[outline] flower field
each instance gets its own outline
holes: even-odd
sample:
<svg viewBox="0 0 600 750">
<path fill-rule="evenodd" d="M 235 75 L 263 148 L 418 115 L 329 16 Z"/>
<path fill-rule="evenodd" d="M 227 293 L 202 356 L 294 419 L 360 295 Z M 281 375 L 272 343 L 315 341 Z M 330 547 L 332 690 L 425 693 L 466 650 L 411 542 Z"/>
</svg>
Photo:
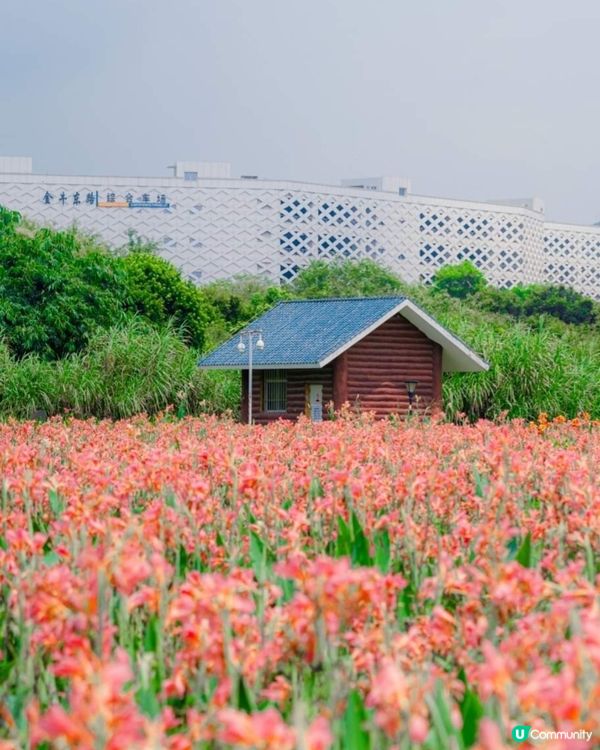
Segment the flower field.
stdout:
<svg viewBox="0 0 600 750">
<path fill-rule="evenodd" d="M 600 426 L 586 421 L 460 425 L 410 423 L 404 426 L 362 419 L 251 428 L 216 419 L 150 420 L 140 418 L 119 422 L 57 421 L 0 425 L 1 498 L 0 561 L 0 750 L 16 748 L 266 750 L 462 750 L 515 748 L 510 729 L 521 724 L 544 730 L 584 730 L 595 733 L 592 741 L 557 739 L 544 742 L 544 748 L 589 748 L 600 745 Z"/>
</svg>

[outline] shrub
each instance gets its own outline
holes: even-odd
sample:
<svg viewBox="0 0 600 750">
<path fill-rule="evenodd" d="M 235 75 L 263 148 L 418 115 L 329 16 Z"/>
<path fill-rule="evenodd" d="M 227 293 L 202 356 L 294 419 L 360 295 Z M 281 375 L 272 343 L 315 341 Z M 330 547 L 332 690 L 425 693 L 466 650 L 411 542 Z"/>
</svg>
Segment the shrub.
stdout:
<svg viewBox="0 0 600 750">
<path fill-rule="evenodd" d="M 566 323 L 575 324 L 593 324 L 597 319 L 595 302 L 572 289 L 563 286 L 541 285 L 530 285 L 528 286 L 517 286 L 510 289 L 485 289 L 480 296 L 481 305 L 490 311 L 505 313 L 519 318 L 543 315 L 550 315 Z"/>
<path fill-rule="evenodd" d="M 363 297 L 398 294 L 403 287 L 403 282 L 392 272 L 371 260 L 366 259 L 358 261 L 346 261 L 328 262 L 320 260 L 315 261 L 300 271 L 294 280 L 290 283 L 289 288 L 292 294 L 299 297 L 306 298 L 357 296 Z"/>
<path fill-rule="evenodd" d="M 29 353 L 35 353 L 46 359 L 54 359 L 79 350 L 83 347 L 97 328 L 110 326 L 123 312 L 126 295 L 125 279 L 114 258 L 101 248 L 84 244 L 75 231 L 60 232 L 49 229 L 28 229 L 21 224 L 18 214 L 0 208 L 0 325 L 7 344 L 16 356 L 22 357 Z"/>
<path fill-rule="evenodd" d="M 466 260 L 458 264 L 445 266 L 439 269 L 435 274 L 432 280 L 433 290 L 440 292 L 444 291 L 451 296 L 463 299 L 479 291 L 485 287 L 487 283 L 484 274 L 469 261 Z"/>
<path fill-rule="evenodd" d="M 198 349 L 204 349 L 206 328 L 219 317 L 219 313 L 207 298 L 205 292 L 189 281 L 183 279 L 179 270 L 166 260 L 146 252 L 131 252 L 120 261 L 125 277 L 129 304 L 134 311 L 159 326 L 165 326 L 170 320 L 179 329 L 186 343 Z"/>
</svg>

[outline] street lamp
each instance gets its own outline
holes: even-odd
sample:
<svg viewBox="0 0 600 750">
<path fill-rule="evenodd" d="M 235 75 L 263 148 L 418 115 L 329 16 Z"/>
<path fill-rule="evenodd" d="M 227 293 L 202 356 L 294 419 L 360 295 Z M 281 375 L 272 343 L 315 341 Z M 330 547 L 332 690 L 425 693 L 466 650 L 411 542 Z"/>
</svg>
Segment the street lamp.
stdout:
<svg viewBox="0 0 600 750">
<path fill-rule="evenodd" d="M 261 329 L 250 329 L 241 333 L 237 348 L 241 355 L 246 351 L 246 345 L 244 342 L 244 337 L 248 338 L 248 370 L 249 374 L 248 379 L 248 423 L 252 425 L 252 365 L 253 347 L 256 346 L 257 351 L 262 351 L 265 346 Z M 256 343 L 253 342 L 256 337 Z"/>
<path fill-rule="evenodd" d="M 420 381 L 414 380 L 409 380 L 404 382 L 407 390 L 409 405 L 409 409 L 411 409 L 415 398 L 417 386 Z"/>
</svg>

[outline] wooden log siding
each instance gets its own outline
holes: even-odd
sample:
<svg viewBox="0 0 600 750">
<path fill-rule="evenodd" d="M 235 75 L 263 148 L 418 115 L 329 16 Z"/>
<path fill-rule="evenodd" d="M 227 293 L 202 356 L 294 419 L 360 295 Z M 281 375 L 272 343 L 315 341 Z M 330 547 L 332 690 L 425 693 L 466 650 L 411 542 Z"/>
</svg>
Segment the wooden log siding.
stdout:
<svg viewBox="0 0 600 750">
<path fill-rule="evenodd" d="M 358 404 L 365 410 L 375 411 L 378 417 L 384 417 L 392 413 L 405 414 L 408 409 L 408 398 L 405 381 L 418 380 L 417 392 L 419 411 L 441 403 L 441 348 L 400 315 L 396 315 L 360 341 L 346 352 L 347 362 L 346 366 L 347 398 L 351 405 Z"/>
<path fill-rule="evenodd" d="M 329 365 L 321 369 L 296 369 L 286 370 L 287 382 L 287 410 L 283 412 L 266 412 L 263 408 L 263 384 L 264 370 L 253 370 L 253 421 L 257 424 L 263 424 L 280 419 L 294 419 L 305 413 L 306 403 L 306 384 L 323 384 L 323 410 L 324 418 L 327 418 L 327 410 L 329 402 L 333 402 L 333 365 Z M 248 372 L 242 370 L 242 419 L 245 413 L 247 422 L 247 404 Z"/>
</svg>

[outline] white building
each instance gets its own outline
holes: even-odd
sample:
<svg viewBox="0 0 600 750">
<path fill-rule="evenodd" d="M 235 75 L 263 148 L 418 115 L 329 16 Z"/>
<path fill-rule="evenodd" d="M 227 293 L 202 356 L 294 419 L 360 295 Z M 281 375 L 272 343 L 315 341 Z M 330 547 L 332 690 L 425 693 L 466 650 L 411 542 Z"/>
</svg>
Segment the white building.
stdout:
<svg viewBox="0 0 600 750">
<path fill-rule="evenodd" d="M 391 268 L 408 281 L 429 280 L 438 267 L 467 258 L 475 263 L 492 283 L 501 286 L 537 282 L 569 285 L 586 294 L 600 299 L 600 227 L 547 223 L 540 199 L 499 200 L 494 202 L 472 202 L 412 195 L 409 180 L 396 177 L 363 178 L 343 181 L 342 186 L 259 179 L 256 175 L 232 178 L 229 163 L 177 162 L 170 167 L 174 175 L 148 178 L 138 177 L 61 176 L 33 174 L 30 158 L 0 157 L 0 204 L 16 210 L 37 223 L 63 228 L 74 224 L 114 246 L 124 246 L 131 231 L 158 244 L 161 254 L 179 267 L 189 277 L 200 283 L 241 273 L 264 274 L 279 280 L 291 280 L 302 266 L 314 259 L 371 258 Z"/>
</svg>

